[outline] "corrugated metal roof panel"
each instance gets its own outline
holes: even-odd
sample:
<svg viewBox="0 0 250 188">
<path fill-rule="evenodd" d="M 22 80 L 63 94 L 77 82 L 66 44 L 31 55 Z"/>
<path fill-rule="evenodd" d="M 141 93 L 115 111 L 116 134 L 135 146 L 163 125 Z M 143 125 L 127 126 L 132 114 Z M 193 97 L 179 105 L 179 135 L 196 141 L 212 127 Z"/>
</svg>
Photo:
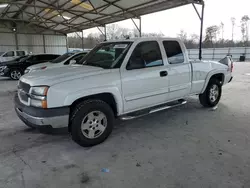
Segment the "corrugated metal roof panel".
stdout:
<svg viewBox="0 0 250 188">
<path fill-rule="evenodd" d="M 50 28 L 46 26 L 46 23 L 51 22 L 62 25 L 53 29 L 57 30 L 63 33 L 68 33 L 81 30 L 103 25 L 112 23 L 130 18 L 138 17 L 142 15 L 177 7 L 191 3 L 202 3 L 204 0 L 94 0 L 90 1 L 84 0 L 61 0 L 57 1 L 53 0 L 47 1 L 43 0 L 35 1 L 29 0 L 24 1 L 12 1 L 8 2 L 10 6 L 3 10 L 6 11 L 6 15 L 0 17 L 0 20 L 9 21 L 31 22 L 35 24 L 32 19 L 36 13 L 38 19 L 40 16 L 40 21 L 46 22 L 44 27 Z M 65 19 L 59 16 L 59 12 L 63 15 Z M 23 16 L 26 11 L 26 16 Z M 66 19 L 69 22 L 65 22 Z"/>
</svg>

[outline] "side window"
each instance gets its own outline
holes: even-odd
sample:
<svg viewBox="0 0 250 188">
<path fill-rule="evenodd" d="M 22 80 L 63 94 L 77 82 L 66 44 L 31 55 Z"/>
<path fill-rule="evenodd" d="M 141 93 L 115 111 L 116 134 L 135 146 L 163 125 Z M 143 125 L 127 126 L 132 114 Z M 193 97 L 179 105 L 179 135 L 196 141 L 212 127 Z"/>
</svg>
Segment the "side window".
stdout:
<svg viewBox="0 0 250 188">
<path fill-rule="evenodd" d="M 75 59 L 77 64 L 86 54 L 80 54 L 80 55 L 74 58 L 74 61 Z"/>
<path fill-rule="evenodd" d="M 39 56 L 37 55 L 33 56 L 32 57 L 28 59 L 28 61 L 33 62 L 35 62 L 39 60 Z"/>
<path fill-rule="evenodd" d="M 53 55 L 40 55 L 39 58 L 40 61 L 47 61 L 55 59 L 57 56 Z"/>
<path fill-rule="evenodd" d="M 13 57 L 14 55 L 14 51 L 10 51 L 6 53 L 3 57 Z"/>
<path fill-rule="evenodd" d="M 151 67 L 164 65 L 163 64 L 163 62 L 158 42 L 154 41 L 148 41 L 146 42 L 142 42 L 137 45 L 134 50 L 131 56 L 127 65 L 127 70 L 138 69 Z"/>
<path fill-rule="evenodd" d="M 25 52 L 23 51 L 16 51 L 17 56 L 24 56 L 25 54 Z"/>
<path fill-rule="evenodd" d="M 39 60 L 44 61 L 50 60 L 54 58 L 50 55 L 40 55 Z"/>
<path fill-rule="evenodd" d="M 60 55 L 52 55 L 52 58 L 51 56 L 50 60 L 58 58 Z"/>
<path fill-rule="evenodd" d="M 44 60 L 51 60 L 55 59 L 55 56 L 53 55 L 44 55 L 43 61 Z"/>
<path fill-rule="evenodd" d="M 180 46 L 178 42 L 176 41 L 163 41 L 163 44 L 165 49 L 169 64 L 176 64 L 183 63 L 184 61 L 184 56 Z"/>
<path fill-rule="evenodd" d="M 72 60 L 76 60 L 76 64 L 77 63 L 87 54 L 79 54 L 81 55 L 77 55 L 70 59 L 65 62 L 64 65 L 69 65 L 70 61 Z"/>
</svg>

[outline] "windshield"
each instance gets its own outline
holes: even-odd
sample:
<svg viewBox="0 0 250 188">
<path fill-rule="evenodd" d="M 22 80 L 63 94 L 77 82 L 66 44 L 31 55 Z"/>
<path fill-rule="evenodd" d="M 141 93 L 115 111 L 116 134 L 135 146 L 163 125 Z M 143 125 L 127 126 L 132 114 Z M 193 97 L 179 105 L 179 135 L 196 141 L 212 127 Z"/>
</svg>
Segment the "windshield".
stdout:
<svg viewBox="0 0 250 188">
<path fill-rule="evenodd" d="M 102 43 L 97 46 L 84 57 L 78 64 L 82 64 L 91 66 L 95 66 L 107 69 L 113 68 L 126 53 L 130 47 L 132 43 L 133 42 L 113 42 L 109 43 Z"/>
<path fill-rule="evenodd" d="M 0 56 L 4 54 L 6 52 L 0 52 Z"/>
<path fill-rule="evenodd" d="M 49 62 L 52 63 L 59 63 L 67 59 L 73 55 L 75 54 L 73 53 L 66 53 L 62 55 L 55 59 Z"/>
</svg>

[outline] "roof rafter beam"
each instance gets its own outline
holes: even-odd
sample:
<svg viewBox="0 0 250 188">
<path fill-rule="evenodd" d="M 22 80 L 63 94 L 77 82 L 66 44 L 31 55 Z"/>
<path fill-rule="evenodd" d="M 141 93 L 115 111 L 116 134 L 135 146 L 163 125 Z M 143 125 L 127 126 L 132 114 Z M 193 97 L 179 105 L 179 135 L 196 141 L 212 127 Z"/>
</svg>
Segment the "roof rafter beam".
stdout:
<svg viewBox="0 0 250 188">
<path fill-rule="evenodd" d="M 94 12 L 95 11 L 100 12 L 104 10 L 110 6 L 111 5 L 108 4 L 101 6 L 97 8 L 94 9 L 96 10 L 92 10 L 87 12 L 86 11 L 81 15 L 83 16 L 85 14 L 90 14 Z M 77 17 L 73 17 L 70 21 L 70 23 L 77 19 Z M 117 2 L 121 0 L 116 0 L 113 2 Z M 75 10 L 71 10 L 74 11 L 75 11 Z M 70 8 L 72 9 L 72 7 Z M 94 20 L 93 18 L 92 20 Z"/>
<path fill-rule="evenodd" d="M 72 7 L 67 10 L 63 11 L 74 15 L 75 15 L 75 19 L 79 18 L 80 17 L 89 21 L 89 22 L 93 22 L 99 25 L 101 25 L 100 23 L 96 22 L 91 19 L 88 18 L 81 15 L 78 15 L 72 12 L 73 11 L 74 11 L 73 9 L 72 11 L 69 9 L 72 9 L 73 5 Z M 61 18 L 62 16 L 63 18 L 62 13 L 59 12 L 59 8 L 62 8 L 60 7 L 55 7 L 53 8 L 57 10 L 60 15 L 61 13 Z M 73 22 L 73 21 L 64 19 L 64 22 L 61 23 L 68 23 L 66 24 Z M 41 0 L 38 0 L 39 2 L 49 5 L 49 4 Z M 56 16 L 58 15 L 55 15 L 49 18 L 47 19 L 52 19 Z M 70 2 L 70 1 L 71 0 L 67 1 Z"/>
<path fill-rule="evenodd" d="M 10 5 L 8 5 L 4 10 L 1 15 L 1 17 L 5 17 L 5 16 L 8 12 L 9 8 L 10 10 Z"/>
<path fill-rule="evenodd" d="M 49 23 L 53 23 L 58 25 L 56 26 L 61 25 L 62 25 L 66 27 L 71 27 L 76 29 L 76 27 L 74 27 L 74 25 L 65 24 L 63 23 L 48 19 L 40 17 L 38 18 L 42 19 L 37 21 L 40 23 L 45 23 L 43 24 Z M 34 17 L 35 15 L 35 14 L 24 11 L 23 12 L 30 15 Z M 31 22 L 32 22 L 32 20 L 28 21 Z M 50 29 L 50 27 L 47 28 Z"/>
<path fill-rule="evenodd" d="M 34 1 L 32 0 L 27 0 L 25 4 L 27 5 L 24 5 L 20 8 L 18 12 L 16 12 L 16 14 L 11 18 L 17 18 L 28 6 L 30 4 Z"/>
<path fill-rule="evenodd" d="M 117 5 L 116 2 L 111 2 L 107 0 L 102 0 L 105 2 L 109 4 L 110 5 L 112 5 L 118 8 L 124 12 L 128 11 L 126 10 L 128 9 L 125 9 Z M 133 16 L 137 18 L 137 15 L 131 13 Z"/>
<path fill-rule="evenodd" d="M 37 24 L 37 22 L 30 22 L 19 19 L 7 18 L 0 18 L 0 20 L 7 21 L 11 21 L 15 23 L 23 23 L 23 22 L 27 24 L 31 24 L 30 23 L 33 25 L 41 28 L 45 30 L 43 31 L 47 30 L 52 31 L 63 34 L 67 34 L 65 32 L 58 30 L 60 31 L 57 30 L 49 29 L 43 26 Z"/>
<path fill-rule="evenodd" d="M 35 6 L 34 9 L 37 8 L 41 8 L 41 9 L 38 13 L 37 11 L 37 16 L 39 16 L 39 14 L 43 12 L 46 8 L 44 6 L 43 8 Z M 57 2 L 57 0 L 56 0 L 51 3 L 52 4 L 53 4 Z M 34 18 L 33 16 L 32 18 L 28 19 L 30 20 Z M 44 15 L 43 15 L 44 17 L 47 13 Z"/>
<path fill-rule="evenodd" d="M 147 2 L 146 2 L 135 6 L 127 9 L 126 8 L 125 12 L 121 10 L 113 13 L 108 16 L 110 16 L 115 17 L 120 16 L 122 15 L 115 15 L 118 14 L 129 14 L 133 15 L 135 10 L 134 9 L 142 7 L 146 5 L 151 5 L 151 3 L 153 8 L 155 8 L 156 7 L 154 3 L 156 2 L 156 0 L 152 0 Z M 103 17 L 94 19 L 92 20 L 96 21 L 101 21 L 103 25 L 108 24 L 108 22 L 106 20 L 109 18 L 107 17 Z M 190 0 L 188 1 L 184 1 L 179 3 L 178 5 L 174 6 L 175 5 L 168 7 L 171 8 L 172 8 L 180 6 L 187 4 L 189 4 L 189 3 Z M 89 23 L 88 21 L 74 26 L 79 28 L 77 29 L 79 30 L 86 29 L 83 27 L 81 27 L 81 25 L 85 25 Z M 160 4 L 164 5 L 165 1 Z M 68 32 L 68 30 L 63 30 L 66 32 Z M 114 3 L 113 1 L 112 3 Z M 161 8 L 163 7 L 159 7 Z M 159 9 L 161 10 L 163 9 Z M 159 11 L 158 9 L 157 11 Z M 118 21 L 120 21 L 119 19 Z M 102 21 L 103 20 L 105 21 Z"/>
</svg>

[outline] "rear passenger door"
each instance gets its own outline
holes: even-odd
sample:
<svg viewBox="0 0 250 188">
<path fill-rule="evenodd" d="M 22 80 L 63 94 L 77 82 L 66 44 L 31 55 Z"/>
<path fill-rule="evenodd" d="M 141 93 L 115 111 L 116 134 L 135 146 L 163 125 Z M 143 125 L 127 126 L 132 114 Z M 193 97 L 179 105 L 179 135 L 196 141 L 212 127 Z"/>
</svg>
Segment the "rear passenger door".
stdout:
<svg viewBox="0 0 250 188">
<path fill-rule="evenodd" d="M 168 64 L 168 70 L 169 94 L 168 98 L 169 100 L 173 100 L 181 98 L 186 96 L 190 93 L 191 87 L 191 66 L 185 54 L 186 53 L 185 48 L 184 46 L 181 46 L 179 42 L 174 40 L 173 41 L 169 40 L 162 41 L 167 58 Z"/>
</svg>

